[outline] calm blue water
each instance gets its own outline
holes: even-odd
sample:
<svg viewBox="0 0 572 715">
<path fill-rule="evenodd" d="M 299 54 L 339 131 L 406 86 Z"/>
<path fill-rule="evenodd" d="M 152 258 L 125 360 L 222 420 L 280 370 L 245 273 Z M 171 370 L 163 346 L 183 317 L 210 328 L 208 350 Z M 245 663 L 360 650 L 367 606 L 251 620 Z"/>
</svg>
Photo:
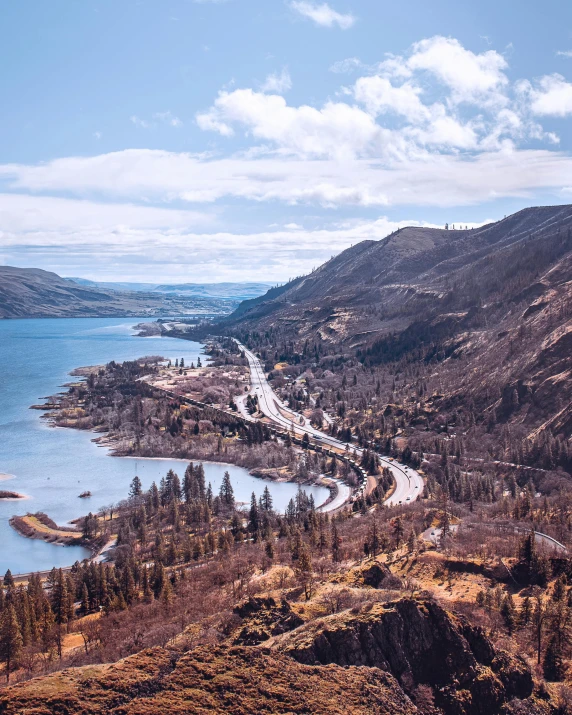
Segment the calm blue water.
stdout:
<svg viewBox="0 0 572 715">
<path fill-rule="evenodd" d="M 186 463 L 173 460 L 143 460 L 113 457 L 92 442 L 93 434 L 69 429 L 53 429 L 40 419 L 41 413 L 28 407 L 61 390 L 60 386 L 71 380 L 69 373 L 74 367 L 103 364 L 111 360 L 122 361 L 148 355 L 160 355 L 172 359 L 184 357 L 186 365 L 196 361 L 201 351 L 201 344 L 169 338 L 138 338 L 133 333 L 132 326 L 139 321 L 128 319 L 66 319 L 0 320 L 0 473 L 11 475 L 9 479 L 0 481 L 0 488 L 19 492 L 30 497 L 25 501 L 0 502 L 0 575 L 10 568 L 14 574 L 67 565 L 87 556 L 87 552 L 79 547 L 61 547 L 22 537 L 9 526 L 8 519 L 15 514 L 43 511 L 60 524 L 126 497 L 130 481 L 137 473 L 146 488 L 172 468 L 182 477 Z M 260 495 L 266 483 L 253 477 L 244 469 L 230 465 L 205 464 L 206 476 L 216 493 L 225 470 L 229 470 L 237 501 L 249 501 L 252 491 Z M 268 483 L 276 509 L 283 510 L 297 488 L 294 484 Z M 329 495 L 325 488 L 311 487 L 317 505 Z M 78 495 L 87 489 L 94 495 L 88 500 L 79 500 Z"/>
</svg>

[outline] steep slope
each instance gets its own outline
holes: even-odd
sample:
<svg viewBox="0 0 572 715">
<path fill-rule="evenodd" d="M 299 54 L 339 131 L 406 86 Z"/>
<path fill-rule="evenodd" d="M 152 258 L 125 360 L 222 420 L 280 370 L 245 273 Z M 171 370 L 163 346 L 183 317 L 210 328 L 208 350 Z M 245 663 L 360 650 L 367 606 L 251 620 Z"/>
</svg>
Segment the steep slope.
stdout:
<svg viewBox="0 0 572 715">
<path fill-rule="evenodd" d="M 419 684 L 432 688 L 435 703 L 443 712 L 467 715 L 492 715 L 513 698 L 526 699 L 532 694 L 533 686 L 532 676 L 528 666 L 523 660 L 495 650 L 482 631 L 455 617 L 433 602 L 404 599 L 391 603 L 374 606 L 357 617 L 349 612 L 329 617 L 281 637 L 274 647 L 302 663 L 311 664 L 376 667 L 395 676 L 405 691 L 412 695 Z"/>
<path fill-rule="evenodd" d="M 289 341 L 299 354 L 308 342 L 314 345 L 310 354 L 360 360 L 367 367 L 386 366 L 395 373 L 415 364 L 419 375 L 430 372 L 441 394 L 433 400 L 433 407 L 450 413 L 460 406 L 467 406 L 485 421 L 514 424 L 533 440 L 545 429 L 569 439 L 572 428 L 572 205 L 526 209 L 501 221 L 473 230 L 456 231 L 424 228 L 405 228 L 378 242 L 365 241 L 347 250 L 276 296 L 260 299 L 250 309 L 238 311 L 222 324 L 226 330 L 248 339 L 248 334 L 268 335 L 267 343 Z"/>
<path fill-rule="evenodd" d="M 261 327 L 288 321 L 300 316 L 303 309 L 320 310 L 319 317 L 341 310 L 350 310 L 354 319 L 352 327 L 335 337 L 344 339 L 358 333 L 363 322 L 359 308 L 383 303 L 384 310 L 394 304 L 400 314 L 415 316 L 417 310 L 413 299 L 430 296 L 435 304 L 443 299 L 443 291 L 450 290 L 452 281 L 458 283 L 472 277 L 483 261 L 491 263 L 504 260 L 503 252 L 533 240 L 538 251 L 542 251 L 542 244 L 572 225 L 572 206 L 526 208 L 499 222 L 471 230 L 450 230 L 412 227 L 401 229 L 380 241 L 364 241 L 348 249 L 321 266 L 310 275 L 292 282 L 278 295 L 270 293 L 262 297 L 247 311 L 242 305 L 234 316 L 230 316 L 229 323 L 241 327 L 264 317 Z M 368 329 L 384 329 L 383 322 L 370 321 Z M 461 295 L 455 302 L 461 302 L 465 296 Z"/>
<path fill-rule="evenodd" d="M 532 673 L 524 660 L 496 649 L 482 631 L 429 600 L 403 599 L 385 604 L 372 604 L 313 621 L 259 645 L 202 646 L 186 652 L 155 647 L 114 664 L 72 668 L 8 688 L 0 694 L 0 715 L 28 712 L 35 715 L 80 714 L 140 715 L 163 712 L 180 713 L 230 712 L 239 715 L 250 713 L 317 713 L 327 715 L 373 713 L 380 715 L 496 715 L 511 712 L 513 702 L 526 715 L 547 711 L 535 708 Z M 239 629 L 249 622 L 247 615 Z"/>
</svg>

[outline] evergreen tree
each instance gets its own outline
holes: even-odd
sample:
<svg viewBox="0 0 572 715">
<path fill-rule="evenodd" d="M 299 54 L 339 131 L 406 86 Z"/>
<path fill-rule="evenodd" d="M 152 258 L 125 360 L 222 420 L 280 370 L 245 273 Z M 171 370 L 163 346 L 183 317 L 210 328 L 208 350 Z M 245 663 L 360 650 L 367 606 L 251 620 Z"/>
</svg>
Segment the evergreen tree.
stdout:
<svg viewBox="0 0 572 715">
<path fill-rule="evenodd" d="M 11 589 L 15 587 L 15 583 L 10 569 L 8 569 L 5 574 L 3 584 L 4 582 L 4 587 L 7 589 Z"/>
<path fill-rule="evenodd" d="M 393 536 L 398 549 L 403 540 L 404 533 L 404 529 L 401 515 L 395 518 L 393 525 Z"/>
<path fill-rule="evenodd" d="M 251 503 L 249 512 L 248 529 L 253 536 L 255 540 L 256 540 L 260 525 L 260 518 L 256 496 L 254 492 L 252 492 L 251 499 Z"/>
<path fill-rule="evenodd" d="M 553 591 L 552 596 L 552 600 L 556 602 L 563 601 L 565 597 L 566 593 L 566 583 L 565 576 L 561 575 L 555 582 Z"/>
<path fill-rule="evenodd" d="M 273 502 L 271 494 L 267 484 L 266 485 L 261 499 L 262 503 L 262 507 L 264 511 L 268 512 L 272 511 L 273 507 Z"/>
<path fill-rule="evenodd" d="M 148 570 L 145 566 L 143 569 L 142 588 L 143 586 L 143 599 L 144 603 L 151 603 L 153 600 L 153 593 L 150 587 L 148 574 Z"/>
<path fill-rule="evenodd" d="M 15 609 L 13 605 L 9 604 L 3 611 L 0 617 L 0 660 L 5 663 L 6 673 L 6 679 L 9 683 L 10 672 L 16 664 L 22 649 L 23 641 Z"/>
<path fill-rule="evenodd" d="M 230 475 L 228 471 L 225 471 L 221 484 L 219 493 L 219 497 L 224 507 L 230 510 L 234 509 L 235 503 L 234 493 L 230 478 Z"/>
<path fill-rule="evenodd" d="M 130 486 L 129 493 L 129 497 L 133 498 L 142 496 L 142 486 L 140 478 L 136 475 L 133 479 Z"/>
<path fill-rule="evenodd" d="M 520 553 L 520 557 L 527 565 L 532 566 L 536 559 L 536 552 L 535 533 L 532 529 L 531 531 L 523 540 L 521 544 Z"/>
</svg>

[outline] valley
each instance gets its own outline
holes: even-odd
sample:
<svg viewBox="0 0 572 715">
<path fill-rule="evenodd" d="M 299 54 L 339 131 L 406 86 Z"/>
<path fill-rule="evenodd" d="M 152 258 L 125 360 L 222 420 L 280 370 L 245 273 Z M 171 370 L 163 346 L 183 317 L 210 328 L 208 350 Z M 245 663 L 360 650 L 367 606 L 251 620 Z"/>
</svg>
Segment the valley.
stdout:
<svg viewBox="0 0 572 715">
<path fill-rule="evenodd" d="M 184 345 L 206 344 L 204 352 L 184 359 L 149 355 L 80 369 L 62 393 L 47 398 L 46 421 L 74 433 L 89 430 L 118 456 L 182 461 L 147 488 L 135 476 L 119 500 L 78 520 L 78 533 L 112 546 L 105 563 L 84 562 L 50 574 L 47 595 L 40 596 L 35 576 L 15 592 L 7 574 L 3 590 L 23 628 L 19 667 L 5 670 L 14 683 L 0 697 L 0 712 L 53 712 L 63 697 L 70 712 L 82 712 L 85 686 L 94 712 L 151 712 L 166 705 L 196 713 L 228 707 L 231 690 L 234 712 L 249 712 L 257 700 L 271 713 L 311 708 L 311 712 L 408 712 L 424 715 L 559 715 L 569 708 L 570 629 L 572 625 L 572 501 L 570 425 L 571 352 L 567 349 L 572 313 L 572 208 L 564 206 L 528 210 L 476 230 L 403 229 L 381 241 L 359 243 L 309 274 L 243 303 L 232 315 L 203 321 L 144 320 L 136 329 L 148 339 Z M 269 488 L 238 500 L 232 475 L 207 488 L 204 469 L 212 462 L 245 467 L 268 485 L 295 487 L 296 493 L 277 508 Z M 42 641 L 38 619 L 41 609 L 51 610 L 54 620 Z M 63 611 L 54 599 L 59 588 L 69 594 Z M 35 604 L 29 626 L 23 610 L 26 599 Z M 262 664 L 274 683 L 254 674 Z"/>
</svg>

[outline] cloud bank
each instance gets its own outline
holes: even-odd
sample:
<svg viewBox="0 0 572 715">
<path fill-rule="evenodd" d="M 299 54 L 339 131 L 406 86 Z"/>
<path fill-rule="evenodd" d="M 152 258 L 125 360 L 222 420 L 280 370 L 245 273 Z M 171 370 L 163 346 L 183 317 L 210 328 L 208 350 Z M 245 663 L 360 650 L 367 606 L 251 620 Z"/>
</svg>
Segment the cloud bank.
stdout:
<svg viewBox="0 0 572 715">
<path fill-rule="evenodd" d="M 1 259 L 5 262 L 18 257 L 48 265 L 69 264 L 68 273 L 81 273 L 80 264 L 91 251 L 100 276 L 130 268 L 130 278 L 143 278 L 155 264 L 160 275 L 176 279 L 198 268 L 216 279 L 254 278 L 261 269 L 268 278 L 279 280 L 306 271 L 362 237 L 379 239 L 402 224 L 387 219 L 388 209 L 414 207 L 468 207 L 505 198 L 521 198 L 531 202 L 541 193 L 560 199 L 569 196 L 572 156 L 558 149 L 557 121 L 572 115 L 572 84 L 558 73 L 527 79 L 511 77 L 507 57 L 491 49 L 476 54 L 455 39 L 438 36 L 420 40 L 401 55 L 388 55 L 368 66 L 353 56 L 330 67 L 345 80 L 335 95 L 315 104 L 290 102 L 283 96 L 294 84 L 287 68 L 269 75 L 260 86 L 221 89 L 209 105 L 195 115 L 195 123 L 211 144 L 209 152 L 172 152 L 154 149 L 128 149 L 96 155 L 64 157 L 38 164 L 0 164 Z M 269 206 L 274 216 L 289 215 L 281 227 L 232 230 L 232 204 L 237 202 Z M 335 11 L 328 4 L 290 2 L 293 11 L 325 27 L 349 28 L 355 18 Z M 185 132 L 180 118 L 165 110 L 145 119 L 133 115 L 130 120 L 143 131 L 162 124 Z M 342 224 L 339 215 L 351 207 L 384 213 L 382 218 Z M 288 206 L 306 206 L 318 228 L 305 229 L 300 219 L 293 221 Z"/>
</svg>

